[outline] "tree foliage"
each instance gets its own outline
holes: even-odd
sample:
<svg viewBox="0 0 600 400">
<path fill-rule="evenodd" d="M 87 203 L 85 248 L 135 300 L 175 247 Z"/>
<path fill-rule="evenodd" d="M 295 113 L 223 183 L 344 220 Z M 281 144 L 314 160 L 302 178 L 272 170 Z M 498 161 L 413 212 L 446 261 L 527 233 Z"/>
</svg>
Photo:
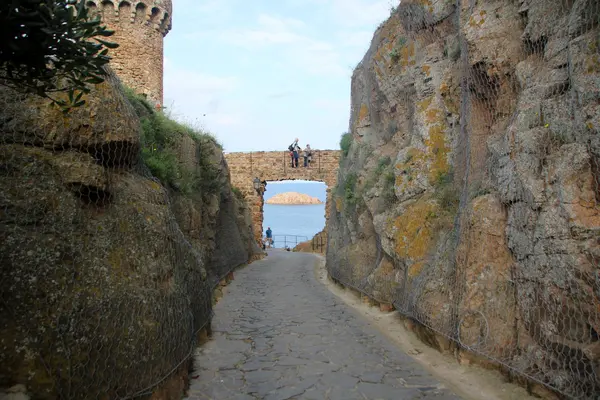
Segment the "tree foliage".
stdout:
<svg viewBox="0 0 600 400">
<path fill-rule="evenodd" d="M 51 99 L 53 104 L 60 106 L 66 111 L 84 104 L 82 96 L 90 91 L 89 85 L 102 83 L 107 74 L 105 67 L 109 62 L 108 50 L 118 47 L 118 44 L 102 40 L 114 33 L 101 24 L 100 18 L 90 16 L 84 0 L 1 0 L 0 5 L 0 85 L 8 86 L 21 92 L 30 93 Z M 58 98 L 55 93 L 66 92 L 68 100 Z"/>
</svg>

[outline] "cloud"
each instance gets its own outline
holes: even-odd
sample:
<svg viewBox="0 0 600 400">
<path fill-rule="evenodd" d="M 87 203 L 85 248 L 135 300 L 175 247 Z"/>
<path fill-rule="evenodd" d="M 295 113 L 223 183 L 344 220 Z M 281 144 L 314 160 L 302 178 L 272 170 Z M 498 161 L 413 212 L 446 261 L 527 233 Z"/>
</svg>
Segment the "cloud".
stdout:
<svg viewBox="0 0 600 400">
<path fill-rule="evenodd" d="M 252 49 L 274 45 L 286 45 L 303 42 L 306 38 L 292 30 L 305 28 L 304 22 L 291 18 L 285 18 L 277 17 L 265 14 L 259 14 L 257 21 L 257 27 L 250 29 L 245 29 L 229 30 L 221 32 L 221 39 L 236 46 Z"/>
<path fill-rule="evenodd" d="M 327 11 L 331 20 L 340 25 L 357 27 L 358 26 L 376 25 L 380 23 L 388 17 L 392 6 L 396 6 L 401 2 L 398 0 L 287 0 L 286 3 L 291 6 L 300 7 L 308 7 L 316 8 L 315 12 L 320 12 Z"/>
<path fill-rule="evenodd" d="M 190 70 L 182 67 L 174 63 L 169 59 L 165 57 L 164 66 L 165 73 L 164 80 L 164 85 L 167 90 L 171 92 L 185 92 L 196 95 L 201 95 L 216 94 L 230 91 L 237 87 L 238 81 L 236 77 L 229 76 L 225 77 L 221 77 Z"/>
<path fill-rule="evenodd" d="M 318 99 L 314 100 L 314 105 L 320 109 L 332 110 L 333 111 L 338 111 L 341 109 L 349 109 L 349 100 L 338 100 L 326 99 Z"/>
<path fill-rule="evenodd" d="M 311 181 L 307 180 L 285 180 L 283 181 L 270 181 L 269 180 L 268 185 L 278 185 L 282 184 L 285 185 L 289 185 L 290 183 L 297 184 L 314 184 L 326 186 L 324 182 Z"/>
<path fill-rule="evenodd" d="M 335 13 L 336 18 L 340 25 L 353 26 L 365 26 L 378 24 L 384 20 L 389 16 L 391 7 L 394 2 L 390 0 L 379 0 L 375 1 L 369 0 L 330 0 L 330 4 Z"/>
<path fill-rule="evenodd" d="M 238 87 L 238 78 L 230 76 L 218 76 L 190 70 L 175 64 L 170 59 L 165 59 L 165 76 L 164 80 L 165 94 L 165 104 L 170 110 L 175 118 L 192 124 L 205 126 L 212 130 L 219 131 L 219 128 L 240 125 L 244 119 L 242 115 L 230 109 L 225 99 Z"/>
<path fill-rule="evenodd" d="M 216 15 L 222 19 L 231 15 L 234 10 L 234 6 L 230 1 L 216 0 L 173 0 L 173 17 L 175 20 L 179 19 L 183 19 L 187 16 L 193 15 L 195 19 L 199 18 L 209 20 L 214 20 Z"/>
<path fill-rule="evenodd" d="M 212 114 L 213 113 L 217 113 L 219 108 L 220 100 L 218 99 L 211 99 L 207 104 L 207 112 Z"/>
<path fill-rule="evenodd" d="M 293 96 L 297 93 L 294 91 L 282 91 L 278 92 L 274 92 L 267 95 L 267 98 L 272 99 L 277 99 L 289 97 Z"/>
<path fill-rule="evenodd" d="M 222 113 L 220 114 L 216 114 L 213 116 L 209 115 L 207 118 L 207 122 L 212 123 L 219 126 L 240 126 L 243 122 L 243 117 L 239 114 L 232 114 Z"/>
<path fill-rule="evenodd" d="M 304 32 L 309 29 L 303 21 L 292 18 L 286 18 L 265 14 L 260 14 L 257 19 L 255 27 L 251 28 L 223 31 L 219 37 L 227 43 L 249 50 L 270 49 L 276 46 L 279 56 L 279 61 L 282 68 L 300 68 L 312 74 L 326 75 L 346 73 L 336 48 L 332 43 L 311 37 Z"/>
<path fill-rule="evenodd" d="M 165 104 L 175 110 L 175 115 L 215 132 L 228 150 L 270 150 L 287 148 L 289 137 L 301 136 L 303 140 L 323 148 L 336 148 L 340 133 L 347 128 L 349 108 L 350 75 L 369 45 L 374 28 L 389 15 L 390 0 L 263 0 L 252 2 L 237 0 L 174 0 L 174 28 L 165 41 L 168 56 L 165 62 Z"/>
<path fill-rule="evenodd" d="M 348 47 L 355 47 L 364 50 L 369 44 L 373 36 L 373 32 L 369 30 L 357 31 L 345 30 L 337 33 L 337 41 L 342 45 Z"/>
</svg>

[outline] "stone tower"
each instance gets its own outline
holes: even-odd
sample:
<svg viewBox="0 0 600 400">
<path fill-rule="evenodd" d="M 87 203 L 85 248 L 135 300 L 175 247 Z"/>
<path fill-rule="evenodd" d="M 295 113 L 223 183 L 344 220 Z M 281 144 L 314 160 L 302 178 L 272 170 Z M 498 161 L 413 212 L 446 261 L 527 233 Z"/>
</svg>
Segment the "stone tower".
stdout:
<svg viewBox="0 0 600 400">
<path fill-rule="evenodd" d="M 129 86 L 137 92 L 146 95 L 149 100 L 161 105 L 163 101 L 163 39 L 171 28 L 172 16 L 172 0 L 89 0 L 86 4 L 91 11 L 100 13 L 104 23 L 116 33 L 108 40 L 116 42 L 121 46 L 109 52 L 112 58 L 111 66 L 125 85 Z"/>
</svg>

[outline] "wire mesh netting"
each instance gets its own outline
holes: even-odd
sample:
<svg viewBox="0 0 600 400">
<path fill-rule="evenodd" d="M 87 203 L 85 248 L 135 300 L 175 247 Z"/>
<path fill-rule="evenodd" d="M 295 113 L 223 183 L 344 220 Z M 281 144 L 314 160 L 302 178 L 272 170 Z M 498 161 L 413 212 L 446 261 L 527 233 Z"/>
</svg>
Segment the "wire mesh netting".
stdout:
<svg viewBox="0 0 600 400">
<path fill-rule="evenodd" d="M 255 248 L 246 209 L 233 198 L 226 173 L 212 177 L 219 188 L 209 196 L 189 197 L 172 188 L 168 190 L 151 174 L 141 158 L 141 151 L 155 145 L 141 141 L 139 117 L 126 98 L 116 77 L 112 75 L 86 98 L 88 105 L 73 110 L 67 116 L 43 100 L 0 87 L 0 283 L 0 388 L 22 383 L 35 399 L 118 399 L 143 398 L 187 361 L 195 347 L 197 333 L 210 322 L 214 287 L 235 267 L 246 262 Z M 226 166 L 218 149 L 211 145 L 213 167 L 223 172 Z M 177 157 L 183 164 L 188 156 L 181 151 Z"/>
<path fill-rule="evenodd" d="M 599 245 L 600 219 L 600 134 L 600 0 L 548 0 L 494 1 L 450 1 L 402 2 L 379 32 L 353 80 L 353 92 L 377 93 L 365 101 L 371 110 L 385 103 L 390 109 L 362 124 L 369 114 L 353 102 L 353 133 L 369 129 L 352 148 L 341 170 L 337 195 L 359 212 L 347 213 L 333 204 L 328 249 L 328 271 L 333 278 L 382 302 L 395 304 L 396 309 L 465 349 L 496 362 L 513 376 L 535 382 L 569 398 L 600 399 L 600 250 Z M 375 189 L 363 190 L 366 212 L 358 201 L 344 192 L 345 187 L 365 187 L 360 170 L 370 161 L 364 150 L 371 136 L 389 142 L 398 130 L 404 133 L 394 168 L 395 204 L 378 205 L 385 194 L 381 178 Z M 387 133 L 383 121 L 393 112 L 393 126 Z M 432 176 L 435 167 L 449 171 Z M 361 237 L 361 231 L 379 233 L 371 236 Z M 443 138 L 436 148 L 436 137 Z"/>
</svg>

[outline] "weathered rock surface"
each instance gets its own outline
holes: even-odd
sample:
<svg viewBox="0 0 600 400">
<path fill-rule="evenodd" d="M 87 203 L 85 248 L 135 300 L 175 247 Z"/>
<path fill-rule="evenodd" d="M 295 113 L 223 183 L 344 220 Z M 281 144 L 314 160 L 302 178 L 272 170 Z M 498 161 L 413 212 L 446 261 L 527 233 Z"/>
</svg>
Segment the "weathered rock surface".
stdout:
<svg viewBox="0 0 600 400">
<path fill-rule="evenodd" d="M 111 80 L 95 89 L 88 99 L 90 105 L 65 116 L 37 99 L 22 97 L 6 89 L 0 90 L 3 107 L 0 111 L 0 297 L 0 387 L 24 386 L 23 396 L 39 399 L 121 398 L 151 389 L 188 357 L 196 331 L 210 321 L 213 284 L 232 268 L 246 262 L 256 250 L 248 209 L 231 192 L 228 169 L 219 148 L 212 149 L 220 174 L 217 192 L 207 197 L 198 192 L 186 197 L 162 186 L 139 162 L 139 122 L 115 81 Z"/>
<path fill-rule="evenodd" d="M 395 302 L 396 308 L 436 332 L 569 396 L 588 398 L 600 391 L 600 241 L 599 173 L 600 141 L 600 65 L 598 17 L 600 9 L 599 1 L 492 0 L 484 1 L 438 2 L 405 0 L 376 32 L 369 50 L 353 74 L 350 131 L 354 137 L 348 156 L 343 158 L 331 210 L 327 259 L 330 274 L 384 302 Z"/>
<path fill-rule="evenodd" d="M 306 194 L 294 192 L 287 192 L 283 193 L 277 194 L 265 201 L 266 204 L 289 205 L 304 205 L 319 204 L 323 204 L 323 202 L 317 198 L 310 196 Z"/>
</svg>

